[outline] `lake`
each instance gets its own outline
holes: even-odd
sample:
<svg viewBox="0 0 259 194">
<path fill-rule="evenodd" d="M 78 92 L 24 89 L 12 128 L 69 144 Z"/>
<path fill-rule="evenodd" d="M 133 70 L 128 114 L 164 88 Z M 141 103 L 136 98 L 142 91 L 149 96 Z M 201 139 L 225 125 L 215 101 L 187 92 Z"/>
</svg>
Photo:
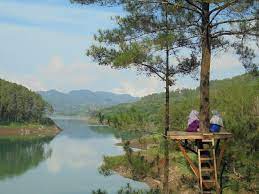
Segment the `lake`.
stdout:
<svg viewBox="0 0 259 194">
<path fill-rule="evenodd" d="M 128 183 L 134 188 L 148 188 L 146 184 L 127 179 L 119 175 L 115 174 L 105 177 L 98 172 L 98 167 L 101 165 L 104 155 L 118 155 L 123 153 L 123 148 L 114 145 L 121 140 L 116 138 L 112 132 L 104 128 L 101 130 L 88 126 L 85 121 L 68 119 L 55 119 L 56 124 L 64 130 L 57 136 L 51 139 L 48 138 L 40 140 L 27 142 L 15 141 L 0 141 L 0 193 L 3 194 L 89 194 L 94 190 L 101 188 L 106 190 L 112 194 Z"/>
</svg>

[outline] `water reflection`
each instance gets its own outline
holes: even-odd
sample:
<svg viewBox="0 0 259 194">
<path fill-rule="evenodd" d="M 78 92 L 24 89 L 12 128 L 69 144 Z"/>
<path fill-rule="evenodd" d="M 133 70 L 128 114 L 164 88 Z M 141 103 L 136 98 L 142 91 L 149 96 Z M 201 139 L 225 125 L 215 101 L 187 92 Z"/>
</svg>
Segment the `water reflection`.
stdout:
<svg viewBox="0 0 259 194">
<path fill-rule="evenodd" d="M 51 138 L 44 138 L 46 139 L 36 140 L 19 140 L 15 141 L 11 140 L 1 140 L 0 143 L 0 180 L 1 180 L 12 177 L 21 175 L 30 169 L 37 167 L 41 162 L 45 160 L 51 156 L 51 149 L 46 146 L 51 140 Z"/>
<path fill-rule="evenodd" d="M 54 121 L 64 130 L 52 140 L 40 142 L 28 143 L 21 144 L 17 142 L 10 145 L 6 144 L 1 144 L 9 148 L 1 148 L 0 152 L 1 156 L 0 171 L 2 177 L 11 177 L 8 179 L 0 180 L 1 193 L 14 194 L 87 194 L 100 188 L 106 190 L 111 194 L 116 193 L 123 186 L 129 183 L 135 188 L 148 188 L 145 184 L 128 179 L 115 174 L 109 177 L 105 177 L 98 172 L 98 168 L 102 163 L 104 155 L 118 155 L 123 153 L 122 148 L 115 145 L 120 140 L 116 138 L 111 129 L 90 127 L 84 121 L 76 120 L 58 120 Z M 15 177 L 15 175 L 20 175 Z"/>
<path fill-rule="evenodd" d="M 51 145 L 54 149 L 52 155 L 53 156 L 46 161 L 49 172 L 56 173 L 57 173 L 65 169 L 80 169 L 91 166 L 95 166 L 99 154 L 96 150 L 92 148 L 91 143 L 83 140 L 74 139 L 70 138 L 72 137 L 62 136 L 52 143 Z M 94 142 L 97 143 L 98 139 Z"/>
</svg>

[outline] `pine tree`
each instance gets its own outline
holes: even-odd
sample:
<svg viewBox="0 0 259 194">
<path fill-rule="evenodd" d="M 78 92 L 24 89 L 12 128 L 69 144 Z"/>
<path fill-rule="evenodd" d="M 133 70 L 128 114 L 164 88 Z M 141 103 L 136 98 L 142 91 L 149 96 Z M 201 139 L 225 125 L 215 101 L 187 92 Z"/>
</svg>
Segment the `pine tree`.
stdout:
<svg viewBox="0 0 259 194">
<path fill-rule="evenodd" d="M 258 66 L 253 60 L 256 56 L 253 48 L 259 46 L 258 42 L 259 32 L 259 3 L 255 0 L 154 0 L 150 1 L 140 0 L 71 0 L 71 2 L 75 2 L 83 4 L 97 4 L 103 6 L 121 6 L 128 12 L 137 7 L 144 13 L 139 12 L 137 16 L 144 16 L 148 12 L 155 17 L 158 15 L 160 10 L 155 8 L 164 2 L 169 4 L 169 15 L 174 19 L 170 20 L 174 29 L 185 35 L 185 38 L 181 37 L 182 41 L 188 41 L 188 49 L 194 50 L 197 56 L 201 56 L 200 89 L 200 110 L 201 130 L 204 131 L 208 130 L 209 126 L 209 115 L 210 109 L 209 92 L 210 70 L 212 54 L 222 49 L 234 48 L 245 68 L 250 71 L 257 72 Z M 144 23 L 147 26 L 152 25 L 152 19 L 151 21 L 147 18 Z M 252 44 L 257 40 L 256 45 Z"/>
</svg>

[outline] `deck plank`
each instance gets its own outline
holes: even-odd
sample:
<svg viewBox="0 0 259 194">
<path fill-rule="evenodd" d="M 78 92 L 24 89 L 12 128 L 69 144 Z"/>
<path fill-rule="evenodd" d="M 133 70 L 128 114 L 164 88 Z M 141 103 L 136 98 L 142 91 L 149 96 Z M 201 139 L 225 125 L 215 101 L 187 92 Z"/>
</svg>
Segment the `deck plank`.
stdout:
<svg viewBox="0 0 259 194">
<path fill-rule="evenodd" d="M 206 133 L 198 132 L 194 132 L 176 131 L 169 131 L 168 134 L 169 139 L 178 140 L 188 140 L 205 139 L 225 139 L 232 138 L 233 136 L 233 134 L 228 132 L 220 132 L 216 133 L 204 132 Z"/>
</svg>

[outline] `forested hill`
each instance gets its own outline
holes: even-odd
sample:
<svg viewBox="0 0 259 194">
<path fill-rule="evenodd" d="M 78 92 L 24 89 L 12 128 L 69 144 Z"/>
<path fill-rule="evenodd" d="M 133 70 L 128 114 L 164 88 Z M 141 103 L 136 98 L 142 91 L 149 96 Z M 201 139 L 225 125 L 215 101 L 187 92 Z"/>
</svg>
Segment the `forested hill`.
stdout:
<svg viewBox="0 0 259 194">
<path fill-rule="evenodd" d="M 226 128 L 230 130 L 235 130 L 239 128 L 253 128 L 259 124 L 255 122 L 259 114 L 259 77 L 248 74 L 234 77 L 230 79 L 218 80 L 212 81 L 210 93 L 211 97 L 211 110 L 215 109 L 221 112 L 223 116 Z M 146 96 L 134 103 L 131 103 L 114 106 L 110 108 L 104 109 L 101 111 L 104 121 L 108 122 L 118 128 L 133 128 L 162 129 L 164 121 L 164 101 L 165 97 L 163 93 Z M 187 89 L 175 91 L 170 93 L 171 99 L 170 105 L 171 113 L 171 128 L 184 129 L 186 126 L 188 113 L 193 109 L 199 110 L 199 88 L 195 89 Z"/>
<path fill-rule="evenodd" d="M 48 91 L 42 91 L 38 92 L 43 98 L 44 99 L 53 106 L 54 110 L 57 114 L 74 115 L 83 115 L 87 114 L 90 110 L 95 110 L 99 108 L 109 107 L 110 106 L 119 104 L 121 103 L 134 102 L 139 99 L 131 96 L 127 94 L 116 94 L 108 92 L 93 92 L 89 90 L 75 90 L 71 91 L 68 93 L 64 93 L 54 90 L 50 90 Z"/>
<path fill-rule="evenodd" d="M 40 95 L 27 89 L 26 87 L 13 83 L 0 79 L 0 123 L 17 122 L 41 122 L 46 111 L 51 111 L 51 107 L 48 103 L 44 101 Z"/>
</svg>

